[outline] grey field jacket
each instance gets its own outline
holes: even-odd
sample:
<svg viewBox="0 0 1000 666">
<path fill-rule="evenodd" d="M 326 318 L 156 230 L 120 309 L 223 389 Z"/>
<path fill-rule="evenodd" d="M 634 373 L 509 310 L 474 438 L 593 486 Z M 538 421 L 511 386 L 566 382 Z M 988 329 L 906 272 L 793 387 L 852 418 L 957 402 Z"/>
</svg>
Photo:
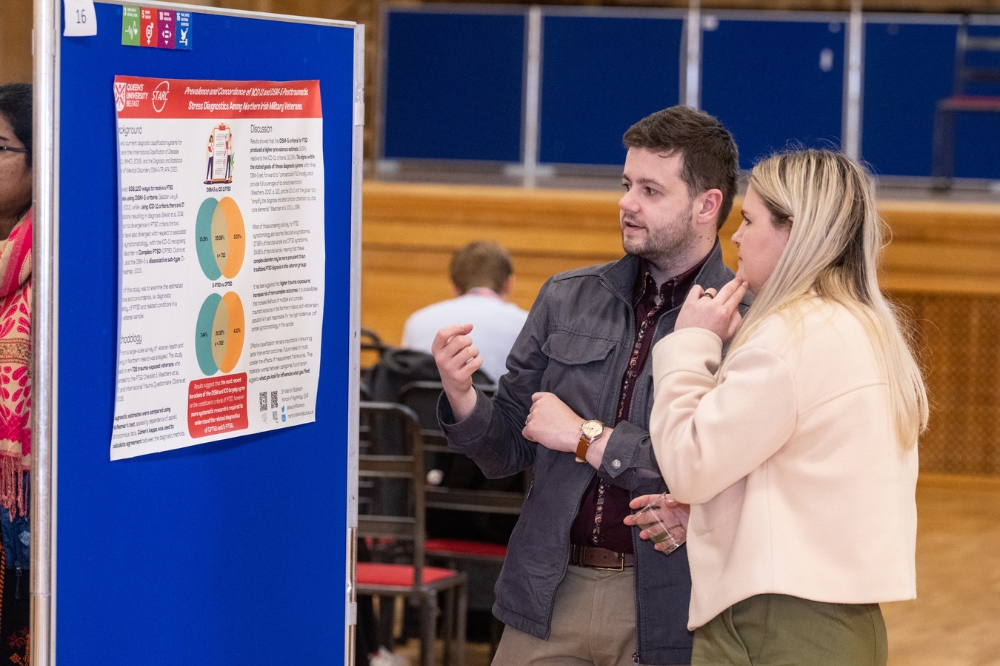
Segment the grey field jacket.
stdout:
<svg viewBox="0 0 1000 666">
<path fill-rule="evenodd" d="M 507 361 L 507 374 L 500 379 L 497 395 L 491 400 L 478 391 L 476 407 L 469 417 L 456 424 L 447 400 L 442 394 L 438 416 L 451 448 L 472 458 L 488 478 L 504 477 L 533 466 L 533 477 L 497 584 L 494 614 L 505 624 L 542 639 L 548 639 L 556 591 L 567 570 L 570 551 L 570 530 L 586 488 L 595 474 L 632 492 L 630 497 L 666 491 L 650 442 L 648 428 L 653 396 L 650 356 L 635 386 L 629 418 L 615 425 L 600 470 L 575 462 L 573 453 L 555 452 L 521 437 L 533 392 L 553 392 L 581 417 L 613 424 L 622 380 L 632 350 L 636 327 L 631 299 L 641 260 L 628 256 L 609 264 L 575 270 L 553 276 L 543 286 Z M 638 530 L 633 527 L 637 640 L 638 652 L 632 659 L 647 665 L 690 663 L 692 638 L 686 628 L 691 585 L 686 546 L 666 556 L 638 537 Z M 695 279 L 697 285 L 719 289 L 734 277 L 723 263 L 718 243 Z M 662 314 L 655 331 L 654 343 L 672 331 L 679 307 Z"/>
</svg>

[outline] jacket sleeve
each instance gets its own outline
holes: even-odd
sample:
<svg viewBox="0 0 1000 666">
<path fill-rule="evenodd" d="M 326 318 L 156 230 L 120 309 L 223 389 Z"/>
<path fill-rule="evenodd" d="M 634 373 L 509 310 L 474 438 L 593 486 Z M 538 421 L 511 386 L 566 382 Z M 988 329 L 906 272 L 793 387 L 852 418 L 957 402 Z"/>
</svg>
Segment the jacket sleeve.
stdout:
<svg viewBox="0 0 1000 666">
<path fill-rule="evenodd" d="M 478 465 L 485 476 L 495 478 L 509 476 L 530 467 L 534 462 L 537 444 L 526 440 L 521 433 L 531 405 L 531 396 L 540 390 L 542 376 L 549 360 L 542 350 L 547 335 L 548 321 L 548 297 L 551 281 L 547 281 L 543 286 L 507 359 L 507 372 L 499 381 L 497 394 L 491 401 L 477 388 L 477 399 L 475 409 L 465 420 L 456 423 L 448 401 L 444 393 L 440 396 L 438 406 L 439 423 L 447 438 L 450 449 L 467 455 Z"/>
<path fill-rule="evenodd" d="M 628 421 L 620 421 L 614 428 L 606 445 L 598 475 L 613 484 L 631 490 L 651 493 L 660 492 L 661 474 L 651 446 L 650 435 L 646 430 Z"/>
<path fill-rule="evenodd" d="M 654 402 L 650 422 L 650 436 L 659 468 L 673 495 L 680 501 L 692 504 L 704 504 L 761 465 L 786 443 L 795 429 L 797 409 L 794 378 L 785 360 L 770 350 L 747 343 L 731 353 L 722 374 L 716 377 L 721 360 L 722 342 L 717 335 L 704 329 L 691 328 L 673 332 L 653 348 Z"/>
</svg>

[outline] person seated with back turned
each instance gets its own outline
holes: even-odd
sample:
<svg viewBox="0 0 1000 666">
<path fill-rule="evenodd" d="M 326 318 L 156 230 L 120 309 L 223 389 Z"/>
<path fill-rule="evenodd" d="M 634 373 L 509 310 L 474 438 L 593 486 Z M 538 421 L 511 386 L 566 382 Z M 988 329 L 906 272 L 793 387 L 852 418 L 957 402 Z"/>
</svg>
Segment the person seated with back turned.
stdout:
<svg viewBox="0 0 1000 666">
<path fill-rule="evenodd" d="M 649 350 L 673 329 L 681 304 L 693 284 L 718 290 L 734 276 L 723 263 L 717 233 L 731 209 L 737 186 L 738 152 L 731 135 L 716 118 L 690 108 L 674 106 L 640 120 L 622 137 L 627 150 L 622 178 L 619 224 L 626 256 L 613 262 L 557 274 L 544 283 L 507 361 L 507 370 L 492 401 L 473 385 L 470 377 L 483 362 L 476 332 L 467 323 L 448 326 L 439 331 L 433 346 L 445 393 L 438 403 L 438 416 L 451 448 L 472 457 L 488 477 L 501 477 L 532 467 L 533 475 L 497 584 L 494 615 L 506 625 L 493 665 L 588 664 L 610 666 L 686 664 L 690 662 L 692 638 L 687 628 L 691 583 L 685 546 L 666 556 L 639 538 L 638 528 L 626 526 L 630 500 L 667 491 L 651 447 L 648 429 L 653 397 Z"/>
<path fill-rule="evenodd" d="M 475 241 L 454 252 L 450 262 L 450 278 L 455 298 L 430 305 L 413 313 L 406 322 L 401 347 L 430 353 L 435 334 L 442 326 L 455 321 L 470 322 L 476 332 L 476 340 L 483 362 L 481 370 L 495 383 L 506 371 L 505 361 L 529 314 L 508 300 L 511 293 L 514 279 L 510 255 L 497 243 L 490 241 Z"/>
</svg>

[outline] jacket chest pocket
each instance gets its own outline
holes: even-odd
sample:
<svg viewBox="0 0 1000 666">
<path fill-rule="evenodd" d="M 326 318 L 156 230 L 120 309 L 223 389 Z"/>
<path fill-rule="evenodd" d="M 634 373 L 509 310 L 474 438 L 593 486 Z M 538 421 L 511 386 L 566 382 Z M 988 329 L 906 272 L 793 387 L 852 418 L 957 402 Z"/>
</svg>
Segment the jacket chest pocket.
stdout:
<svg viewBox="0 0 1000 666">
<path fill-rule="evenodd" d="M 567 332 L 554 332 L 548 336 L 542 348 L 543 353 L 548 357 L 548 363 L 541 382 L 541 391 L 554 393 L 579 415 L 584 418 L 599 418 L 600 398 L 613 358 L 616 342 L 612 340 L 589 337 Z"/>
</svg>

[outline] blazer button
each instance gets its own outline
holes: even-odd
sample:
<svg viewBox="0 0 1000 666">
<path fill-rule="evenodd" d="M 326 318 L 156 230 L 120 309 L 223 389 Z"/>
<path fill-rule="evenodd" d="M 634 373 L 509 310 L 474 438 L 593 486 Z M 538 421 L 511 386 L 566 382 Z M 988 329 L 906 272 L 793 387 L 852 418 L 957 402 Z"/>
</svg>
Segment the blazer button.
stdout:
<svg viewBox="0 0 1000 666">
<path fill-rule="evenodd" d="M 621 463 L 620 460 L 616 459 L 614 460 L 613 460 L 611 464 L 612 468 L 617 470 L 621 467 Z"/>
</svg>

